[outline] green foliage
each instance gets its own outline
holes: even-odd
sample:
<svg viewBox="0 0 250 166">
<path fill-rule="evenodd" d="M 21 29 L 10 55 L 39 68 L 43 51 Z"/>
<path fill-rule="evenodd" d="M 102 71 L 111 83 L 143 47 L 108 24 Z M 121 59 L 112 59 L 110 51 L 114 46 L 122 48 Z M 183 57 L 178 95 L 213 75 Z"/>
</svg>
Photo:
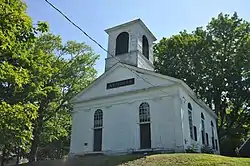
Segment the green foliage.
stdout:
<svg viewBox="0 0 250 166">
<path fill-rule="evenodd" d="M 69 154 L 69 142 L 70 140 L 66 138 L 68 137 L 64 137 L 49 143 L 44 146 L 40 146 L 42 147 L 38 149 L 37 160 L 46 160 L 51 159 L 49 160 L 59 159 L 63 158 Z"/>
<path fill-rule="evenodd" d="M 2 0 L 0 3 L 0 16 L 1 14 L 0 23 L 1 28 L 0 31 L 0 94 L 1 92 L 0 101 L 1 99 L 0 108 L 1 117 L 0 126 L 1 139 L 0 144 L 0 151 L 2 151 L 2 166 L 7 158 L 11 153 L 16 153 L 16 149 L 26 150 L 27 151 L 30 144 L 30 140 L 32 139 L 32 122 L 37 116 L 37 105 L 28 99 L 30 94 L 34 92 L 35 86 L 33 86 L 32 77 L 33 77 L 31 71 L 34 67 L 35 62 L 31 53 L 34 47 L 34 43 L 36 39 L 35 35 L 40 31 L 33 27 L 31 19 L 26 15 L 26 6 L 21 0 Z"/>
<path fill-rule="evenodd" d="M 0 9 L 1 17 L 0 24 L 2 28 L 1 27 L 0 34 L 1 52 L 4 51 L 8 50 L 12 50 L 18 46 L 21 46 L 17 44 L 19 43 L 23 46 L 28 45 L 28 41 L 26 45 L 24 42 L 27 39 L 32 38 L 34 34 L 33 33 L 32 21 L 31 20 L 27 15 L 25 11 L 26 11 L 26 6 L 22 1 L 16 0 L 2 0 L 0 3 Z"/>
<path fill-rule="evenodd" d="M 48 31 L 49 29 L 49 24 L 46 22 L 42 22 L 38 21 L 38 28 L 37 26 L 36 30 L 43 33 Z"/>
<path fill-rule="evenodd" d="M 36 94 L 36 101 L 39 106 L 38 109 L 38 117 L 33 123 L 34 131 L 33 129 L 34 140 L 32 144 L 30 156 L 30 160 L 35 160 L 35 155 L 39 145 L 43 147 L 50 143 L 60 139 L 65 140 L 69 139 L 71 121 L 69 112 L 72 108 L 68 102 L 73 97 L 91 83 L 96 77 L 96 71 L 93 67 L 98 56 L 94 54 L 91 48 L 83 43 L 78 43 L 74 41 L 69 41 L 65 44 L 63 44 L 61 38 L 49 33 L 48 34 L 44 34 L 39 37 L 35 46 L 34 56 L 35 55 L 43 56 L 44 61 L 41 69 L 34 79 L 39 81 L 40 84 L 37 86 L 39 90 Z"/>
<path fill-rule="evenodd" d="M 1 27 L 0 32 L 0 98 L 1 102 L 0 107 L 0 135 L 1 133 L 0 149 L 3 153 L 3 161 L 10 153 L 15 154 L 20 152 L 30 152 L 30 160 L 35 159 L 38 146 L 45 147 L 60 139 L 64 146 L 68 146 L 71 121 L 70 114 L 71 106 L 68 101 L 92 82 L 96 77 L 96 71 L 93 66 L 98 57 L 89 46 L 73 41 L 69 41 L 63 45 L 61 37 L 46 33 L 50 27 L 47 23 L 39 22 L 33 27 L 32 21 L 26 12 L 26 4 L 20 0 L 4 0 L 0 2 L 0 23 Z"/>
<path fill-rule="evenodd" d="M 201 153 L 214 154 L 214 150 L 212 149 L 213 148 L 207 145 L 202 145 L 201 148 Z"/>
<path fill-rule="evenodd" d="M 230 136 L 231 137 L 239 136 L 240 138 L 245 137 L 250 128 L 249 120 L 250 121 L 250 69 L 250 25 L 248 21 L 241 20 L 235 12 L 232 16 L 219 14 L 217 18 L 212 19 L 205 28 L 199 27 L 191 33 L 184 31 L 169 38 L 164 38 L 154 47 L 155 63 L 155 67 L 157 72 L 184 80 L 197 94 L 197 95 L 211 107 L 219 117 L 218 123 L 220 140 L 221 143 Z M 238 138 L 238 143 L 241 141 Z"/>
<path fill-rule="evenodd" d="M 4 153 L 4 159 L 11 157 L 11 153 L 15 152 L 16 147 L 18 147 L 26 151 L 27 153 L 28 149 L 27 147 L 30 145 L 30 141 L 32 138 L 32 125 L 31 121 L 35 119 L 37 115 L 36 116 L 36 112 L 37 108 L 32 104 L 26 104 L 18 103 L 14 105 L 7 104 L 6 102 L 2 102 L 0 105 L 0 133 L 1 137 L 0 138 L 0 145 L 1 149 Z"/>
<path fill-rule="evenodd" d="M 196 144 L 192 144 L 186 148 L 185 151 L 187 153 L 198 153 L 198 148 Z"/>
</svg>

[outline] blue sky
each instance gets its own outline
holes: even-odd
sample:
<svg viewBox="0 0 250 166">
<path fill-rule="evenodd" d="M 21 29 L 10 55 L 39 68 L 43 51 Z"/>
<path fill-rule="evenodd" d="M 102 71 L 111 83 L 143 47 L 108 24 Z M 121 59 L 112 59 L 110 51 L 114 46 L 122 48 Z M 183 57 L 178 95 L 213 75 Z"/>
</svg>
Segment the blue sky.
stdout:
<svg viewBox="0 0 250 166">
<path fill-rule="evenodd" d="M 250 0 L 176 0 L 172 1 L 162 0 L 49 0 L 71 18 L 75 22 L 83 29 L 103 46 L 107 48 L 108 35 L 103 31 L 106 29 L 111 27 L 140 17 L 143 21 L 159 40 L 163 37 L 168 37 L 177 33 L 185 29 L 189 31 L 193 30 L 198 26 L 205 26 L 212 17 L 216 17 L 221 12 L 231 14 L 235 11 L 237 11 L 238 15 L 248 21 L 250 21 Z M 45 21 L 49 23 L 51 32 L 61 36 L 64 41 L 71 40 L 75 40 L 79 42 L 84 42 L 92 47 L 96 53 L 100 55 L 100 58 L 97 62 L 96 67 L 99 76 L 104 70 L 106 53 L 86 37 L 77 29 L 64 19 L 61 15 L 42 0 L 24 0 L 28 6 L 28 13 L 32 18 L 34 22 L 41 21 Z"/>
</svg>

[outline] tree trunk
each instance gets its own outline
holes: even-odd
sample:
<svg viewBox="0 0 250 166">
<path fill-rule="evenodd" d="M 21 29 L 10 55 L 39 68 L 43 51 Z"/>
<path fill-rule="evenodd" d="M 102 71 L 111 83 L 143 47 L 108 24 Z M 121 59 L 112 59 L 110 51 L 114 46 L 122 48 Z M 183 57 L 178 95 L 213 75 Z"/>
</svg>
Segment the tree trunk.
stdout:
<svg viewBox="0 0 250 166">
<path fill-rule="evenodd" d="M 16 165 L 18 165 L 20 160 L 20 148 L 18 146 L 17 149 L 16 154 L 17 152 L 16 161 Z"/>
<path fill-rule="evenodd" d="M 4 166 L 4 155 L 2 155 L 1 164 L 1 166 Z"/>
<path fill-rule="evenodd" d="M 222 111 L 221 108 L 221 92 L 219 91 L 215 93 L 217 94 L 216 95 L 214 99 L 215 112 L 218 117 L 219 117 Z M 221 127 L 222 127 L 221 125 L 219 129 L 218 118 L 216 121 L 216 125 L 215 123 L 217 130 L 218 128 L 217 133 L 219 137 L 221 132 Z M 220 139 L 220 138 L 221 137 L 217 138 Z"/>
<path fill-rule="evenodd" d="M 29 154 L 29 162 L 35 162 L 37 158 L 37 152 L 39 144 L 39 132 L 38 134 L 37 130 L 33 130 L 33 133 L 34 137 L 31 144 L 31 150 Z"/>
<path fill-rule="evenodd" d="M 33 126 L 34 128 L 32 133 L 33 135 L 33 139 L 31 143 L 31 150 L 29 154 L 29 162 L 35 162 L 37 159 L 37 154 L 38 148 L 40 141 L 40 137 L 42 126 L 42 116 L 40 116 L 33 122 Z M 37 112 L 41 112 L 41 109 L 40 110 Z M 41 106 L 39 107 L 41 108 Z"/>
<path fill-rule="evenodd" d="M 5 158 L 5 146 L 4 146 L 2 154 L 1 162 L 1 166 L 4 166 Z"/>
<path fill-rule="evenodd" d="M 215 96 L 217 97 L 214 99 L 215 108 L 215 112 L 218 117 L 220 110 L 221 112 L 220 108 L 221 110 L 221 93 L 219 93 Z"/>
</svg>

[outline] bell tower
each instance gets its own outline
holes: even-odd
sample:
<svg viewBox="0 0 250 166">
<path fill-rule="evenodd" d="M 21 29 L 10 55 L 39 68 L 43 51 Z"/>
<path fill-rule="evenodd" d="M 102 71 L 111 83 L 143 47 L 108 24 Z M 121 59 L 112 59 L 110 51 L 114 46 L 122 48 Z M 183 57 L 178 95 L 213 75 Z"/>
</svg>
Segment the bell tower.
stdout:
<svg viewBox="0 0 250 166">
<path fill-rule="evenodd" d="M 146 26 L 140 19 L 137 19 L 114 27 L 104 30 L 109 35 L 108 40 L 108 52 L 113 55 L 112 57 L 109 53 L 107 56 L 105 66 L 105 71 L 109 70 L 112 66 L 119 62 L 152 71 L 154 70 L 153 60 L 153 42 L 156 41 L 156 38 L 150 31 Z"/>
</svg>

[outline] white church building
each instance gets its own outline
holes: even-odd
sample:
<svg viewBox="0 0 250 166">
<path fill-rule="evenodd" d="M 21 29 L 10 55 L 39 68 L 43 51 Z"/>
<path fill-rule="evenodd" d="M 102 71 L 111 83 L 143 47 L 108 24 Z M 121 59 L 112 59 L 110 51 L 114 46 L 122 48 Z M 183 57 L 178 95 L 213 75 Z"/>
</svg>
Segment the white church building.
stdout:
<svg viewBox="0 0 250 166">
<path fill-rule="evenodd" d="M 105 30 L 109 36 L 108 41 L 108 54 L 106 59 L 105 72 L 98 78 L 87 88 L 72 99 L 73 108 L 72 115 L 72 129 L 70 151 L 70 155 L 78 155 L 92 153 L 128 153 L 136 151 L 150 151 L 159 150 L 173 152 L 183 152 L 190 146 L 195 145 L 199 150 L 202 145 L 208 145 L 214 149 L 215 153 L 219 153 L 219 146 L 216 121 L 217 116 L 204 102 L 197 98 L 196 94 L 181 80 L 154 72 L 153 58 L 153 43 L 157 39 L 139 18 L 137 19 Z"/>
</svg>

